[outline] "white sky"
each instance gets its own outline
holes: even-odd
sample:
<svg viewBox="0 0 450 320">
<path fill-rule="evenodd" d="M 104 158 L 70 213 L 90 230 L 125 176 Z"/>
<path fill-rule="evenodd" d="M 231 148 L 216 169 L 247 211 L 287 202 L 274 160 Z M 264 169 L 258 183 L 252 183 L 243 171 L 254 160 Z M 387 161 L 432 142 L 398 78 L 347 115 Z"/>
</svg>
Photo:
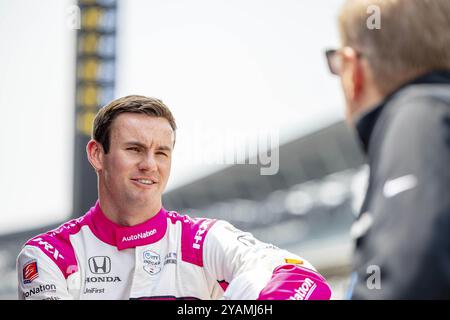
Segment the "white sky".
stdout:
<svg viewBox="0 0 450 320">
<path fill-rule="evenodd" d="M 224 167 L 210 164 L 192 157 L 193 149 L 207 157 L 217 151 L 234 152 L 234 148 L 221 143 L 219 139 L 231 132 L 247 135 L 236 143 L 254 143 L 258 132 L 277 131 L 281 144 L 343 118 L 342 99 L 338 81 L 328 73 L 323 52 L 325 48 L 338 45 L 336 15 L 342 0 L 197 0 L 183 1 L 129 0 L 119 2 L 119 23 L 116 97 L 131 94 L 139 94 L 161 98 L 171 109 L 179 126 L 169 190 Z M 74 49 L 75 31 L 67 27 L 68 10 L 73 0 L 0 0 L 0 107 L 3 121 L 0 127 L 0 234 L 38 226 L 68 218 L 71 213 L 72 199 L 74 68 L 75 54 Z"/>
</svg>

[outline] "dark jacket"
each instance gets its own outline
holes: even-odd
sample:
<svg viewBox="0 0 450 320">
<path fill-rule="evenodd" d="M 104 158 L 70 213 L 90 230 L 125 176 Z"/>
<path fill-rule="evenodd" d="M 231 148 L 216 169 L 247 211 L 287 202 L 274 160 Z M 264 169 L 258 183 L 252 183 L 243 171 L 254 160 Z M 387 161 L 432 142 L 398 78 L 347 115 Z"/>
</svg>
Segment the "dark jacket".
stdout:
<svg viewBox="0 0 450 320">
<path fill-rule="evenodd" d="M 352 229 L 356 242 L 356 248 L 353 264 L 353 282 L 350 295 L 352 299 L 450 299 L 450 71 L 441 71 L 427 74 L 402 87 L 357 121 L 356 126 L 362 146 L 367 155 L 370 171 L 367 193 L 359 217 Z"/>
</svg>

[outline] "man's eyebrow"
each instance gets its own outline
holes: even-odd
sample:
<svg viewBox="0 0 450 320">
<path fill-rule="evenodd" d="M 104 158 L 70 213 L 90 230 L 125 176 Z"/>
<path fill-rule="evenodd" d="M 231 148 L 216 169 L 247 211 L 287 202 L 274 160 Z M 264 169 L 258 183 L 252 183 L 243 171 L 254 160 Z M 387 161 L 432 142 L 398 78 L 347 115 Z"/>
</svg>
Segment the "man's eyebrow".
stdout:
<svg viewBox="0 0 450 320">
<path fill-rule="evenodd" d="M 147 149 L 147 146 L 144 144 L 140 142 L 136 141 L 129 141 L 124 143 L 128 146 L 130 145 L 135 146 L 141 147 L 139 148 Z M 168 146 L 163 145 L 158 147 L 157 146 L 157 150 L 162 151 L 172 151 L 172 148 Z"/>
<path fill-rule="evenodd" d="M 136 141 L 130 141 L 123 143 L 126 145 L 131 145 L 140 147 L 146 149 L 147 147 L 146 145 L 140 142 Z"/>
<path fill-rule="evenodd" d="M 158 150 L 163 151 L 172 151 L 172 148 L 168 146 L 166 146 L 162 145 L 164 146 L 160 146 L 156 149 Z"/>
</svg>

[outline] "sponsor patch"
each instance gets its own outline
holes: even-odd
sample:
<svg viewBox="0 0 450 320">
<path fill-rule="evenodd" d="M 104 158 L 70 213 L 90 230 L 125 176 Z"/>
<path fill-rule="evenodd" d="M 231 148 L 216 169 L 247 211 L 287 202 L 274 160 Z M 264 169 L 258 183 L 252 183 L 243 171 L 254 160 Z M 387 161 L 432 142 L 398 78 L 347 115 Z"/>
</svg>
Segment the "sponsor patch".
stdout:
<svg viewBox="0 0 450 320">
<path fill-rule="evenodd" d="M 34 295 L 39 294 L 44 294 L 49 292 L 56 293 L 56 286 L 53 284 L 42 284 L 38 286 L 40 287 L 35 287 L 30 289 L 30 290 L 24 292 L 23 295 L 23 299 L 26 299 Z"/>
<path fill-rule="evenodd" d="M 161 271 L 161 258 L 159 254 L 153 251 L 149 250 L 143 252 L 143 262 L 144 266 L 143 267 L 145 271 L 151 275 L 155 275 Z"/>
<path fill-rule="evenodd" d="M 309 300 L 310 296 L 312 295 L 314 291 L 317 287 L 317 285 L 314 281 L 309 278 L 306 278 L 300 286 L 296 289 L 294 291 L 295 294 L 290 297 L 289 296 L 289 300 Z"/>
<path fill-rule="evenodd" d="M 172 252 L 168 253 L 165 257 L 164 261 L 164 265 L 169 264 L 177 264 L 177 254 L 175 252 Z"/>
<path fill-rule="evenodd" d="M 23 282 L 24 284 L 28 284 L 32 282 L 34 280 L 39 277 L 38 270 L 37 260 L 33 260 L 29 262 L 23 267 Z"/>
<path fill-rule="evenodd" d="M 144 233 L 140 233 L 133 235 L 129 235 L 128 237 L 124 236 L 122 239 L 122 242 L 126 242 L 138 240 L 143 239 L 145 239 L 154 235 L 158 232 L 157 231 L 156 229 L 151 229 L 153 230 L 147 231 Z"/>
<path fill-rule="evenodd" d="M 286 263 L 290 264 L 303 265 L 303 261 L 301 260 L 296 259 L 292 259 L 286 258 L 285 261 Z"/>
</svg>

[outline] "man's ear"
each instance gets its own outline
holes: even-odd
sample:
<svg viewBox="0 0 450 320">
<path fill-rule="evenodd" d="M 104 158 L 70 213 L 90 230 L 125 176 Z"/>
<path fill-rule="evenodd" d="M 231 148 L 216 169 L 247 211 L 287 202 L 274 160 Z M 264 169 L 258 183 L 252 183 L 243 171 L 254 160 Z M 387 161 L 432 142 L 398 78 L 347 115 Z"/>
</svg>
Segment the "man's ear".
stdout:
<svg viewBox="0 0 450 320">
<path fill-rule="evenodd" d="M 353 101 L 357 101 L 360 97 L 362 93 L 364 86 L 364 69 L 361 60 L 358 56 L 356 50 L 350 47 L 344 47 L 342 50 L 342 54 L 343 64 L 345 64 L 345 73 L 341 76 L 345 77 L 344 82 L 346 88 L 345 88 L 348 98 Z"/>
<path fill-rule="evenodd" d="M 103 148 L 101 144 L 95 140 L 91 139 L 88 143 L 86 147 L 87 156 L 89 161 L 95 170 L 97 172 L 103 168 L 104 154 Z"/>
</svg>

